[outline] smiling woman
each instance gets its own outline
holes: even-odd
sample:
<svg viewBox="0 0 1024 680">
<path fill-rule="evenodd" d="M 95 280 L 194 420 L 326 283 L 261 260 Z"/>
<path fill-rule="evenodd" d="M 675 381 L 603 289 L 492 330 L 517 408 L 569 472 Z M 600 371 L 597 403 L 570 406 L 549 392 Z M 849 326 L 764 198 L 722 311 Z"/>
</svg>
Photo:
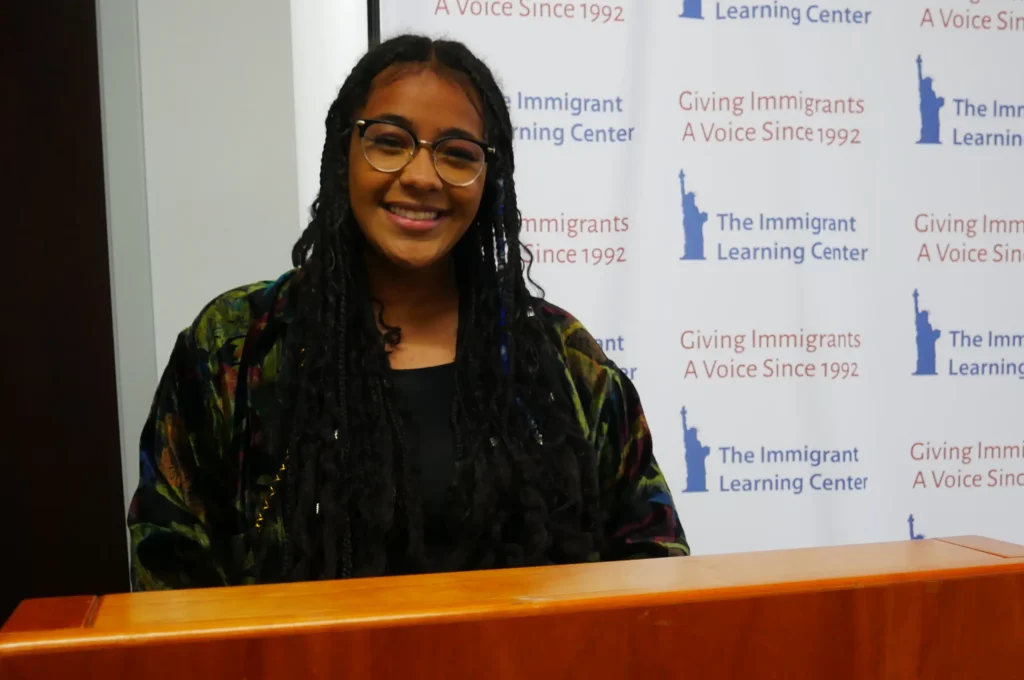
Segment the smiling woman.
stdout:
<svg viewBox="0 0 1024 680">
<path fill-rule="evenodd" d="M 421 65 L 400 64 L 388 68 L 380 76 L 356 122 L 358 133 L 352 135 L 349 153 L 349 171 L 352 211 L 372 250 L 380 256 L 378 267 L 388 267 L 390 263 L 421 271 L 452 266 L 448 254 L 467 231 L 480 208 L 485 182 L 477 181 L 484 172 L 489 145 L 479 140 L 484 136 L 483 110 L 468 78 L 460 74 L 440 74 Z M 420 147 L 426 147 L 429 153 L 417 153 Z"/>
<path fill-rule="evenodd" d="M 319 193 L 309 224 L 293 250 L 294 269 L 277 279 L 236 288 L 213 299 L 178 338 L 141 435 L 140 483 L 129 509 L 135 589 L 198 587 L 682 555 L 690 553 L 668 489 L 653 455 L 650 433 L 635 387 L 574 317 L 528 292 L 513 172 L 512 127 L 504 97 L 488 68 L 460 43 L 403 35 L 372 49 L 354 68 L 327 114 Z"/>
</svg>

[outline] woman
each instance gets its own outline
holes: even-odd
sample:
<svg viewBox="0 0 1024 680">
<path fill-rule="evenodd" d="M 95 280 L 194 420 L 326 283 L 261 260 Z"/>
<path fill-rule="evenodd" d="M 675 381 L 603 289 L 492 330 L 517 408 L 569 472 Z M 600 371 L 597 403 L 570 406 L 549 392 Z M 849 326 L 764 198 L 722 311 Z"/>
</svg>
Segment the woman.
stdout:
<svg viewBox="0 0 1024 680">
<path fill-rule="evenodd" d="M 404 35 L 372 49 L 354 68 L 327 115 L 320 188 L 310 223 L 293 250 L 294 269 L 277 280 L 235 289 L 213 300 L 178 338 L 141 438 L 141 479 L 129 510 L 134 588 L 161 589 L 506 567 L 689 554 L 668 488 L 651 452 L 650 434 L 635 389 L 575 318 L 527 292 L 513 173 L 512 127 L 504 99 L 489 69 L 460 44 Z"/>
</svg>

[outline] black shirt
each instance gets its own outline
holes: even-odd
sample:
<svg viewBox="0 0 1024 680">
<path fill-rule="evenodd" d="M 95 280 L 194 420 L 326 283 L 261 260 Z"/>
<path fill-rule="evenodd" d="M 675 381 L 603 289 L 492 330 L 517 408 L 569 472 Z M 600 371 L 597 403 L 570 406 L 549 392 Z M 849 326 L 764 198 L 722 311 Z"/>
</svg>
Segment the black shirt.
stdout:
<svg viewBox="0 0 1024 680">
<path fill-rule="evenodd" d="M 423 505 L 424 539 L 428 554 L 451 542 L 445 524 L 446 493 L 454 480 L 455 472 L 454 438 L 451 421 L 452 407 L 455 390 L 455 367 L 453 363 L 431 367 L 393 371 L 395 397 L 402 420 L 406 450 L 418 474 Z"/>
</svg>

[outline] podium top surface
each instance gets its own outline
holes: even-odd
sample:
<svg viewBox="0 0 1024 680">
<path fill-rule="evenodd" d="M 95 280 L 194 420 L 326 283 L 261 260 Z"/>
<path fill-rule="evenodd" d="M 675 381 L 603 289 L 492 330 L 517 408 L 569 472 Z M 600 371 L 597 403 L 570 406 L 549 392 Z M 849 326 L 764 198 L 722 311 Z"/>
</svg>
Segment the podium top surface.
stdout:
<svg viewBox="0 0 1024 680">
<path fill-rule="evenodd" d="M 542 613 L 653 606 L 815 591 L 869 587 L 903 582 L 953 579 L 1024 571 L 1024 547 L 980 537 L 967 536 L 902 542 L 564 566 L 320 582 L 30 600 L 22 604 L 0 632 L 0 655 L 100 646 L 142 644 L 165 638 L 224 638 L 375 627 L 527 616 Z"/>
</svg>

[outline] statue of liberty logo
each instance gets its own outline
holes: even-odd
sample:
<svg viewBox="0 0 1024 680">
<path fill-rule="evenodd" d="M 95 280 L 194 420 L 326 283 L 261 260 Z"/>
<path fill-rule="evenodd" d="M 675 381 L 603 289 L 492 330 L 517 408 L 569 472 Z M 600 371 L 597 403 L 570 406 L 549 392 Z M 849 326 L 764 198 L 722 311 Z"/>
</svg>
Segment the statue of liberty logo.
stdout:
<svg viewBox="0 0 1024 680">
<path fill-rule="evenodd" d="M 710 447 L 702 444 L 698 437 L 698 429 L 689 427 L 687 423 L 687 412 L 684 406 L 681 411 L 684 447 L 684 456 L 687 473 L 687 482 L 684 492 L 708 492 L 706 480 L 706 461 L 710 454 Z"/>
<path fill-rule="evenodd" d="M 912 514 L 908 516 L 908 522 L 910 538 L 912 540 L 920 540 L 924 538 L 924 536 L 920 534 L 916 534 L 914 526 L 915 524 L 914 516 Z"/>
<path fill-rule="evenodd" d="M 915 338 L 917 353 L 916 369 L 912 375 L 937 375 L 936 364 L 937 364 L 936 349 L 937 340 L 941 335 L 941 331 L 933 327 L 930 321 L 928 311 L 919 309 L 919 292 L 915 289 L 913 294 L 914 300 L 915 326 Z"/>
<path fill-rule="evenodd" d="M 918 71 L 919 105 L 921 123 L 919 144 L 941 144 L 939 114 L 940 109 L 944 106 L 944 99 L 936 94 L 932 77 L 923 77 L 922 60 L 920 54 L 917 58 Z"/>
<path fill-rule="evenodd" d="M 708 218 L 708 213 L 699 211 L 694 193 L 685 191 L 685 174 L 681 169 L 679 176 L 682 201 L 682 222 L 684 237 L 684 253 L 680 260 L 705 260 L 703 227 Z"/>
<path fill-rule="evenodd" d="M 679 16 L 680 18 L 695 19 L 703 19 L 702 8 L 702 0 L 683 0 L 682 5 L 682 12 Z"/>
</svg>

